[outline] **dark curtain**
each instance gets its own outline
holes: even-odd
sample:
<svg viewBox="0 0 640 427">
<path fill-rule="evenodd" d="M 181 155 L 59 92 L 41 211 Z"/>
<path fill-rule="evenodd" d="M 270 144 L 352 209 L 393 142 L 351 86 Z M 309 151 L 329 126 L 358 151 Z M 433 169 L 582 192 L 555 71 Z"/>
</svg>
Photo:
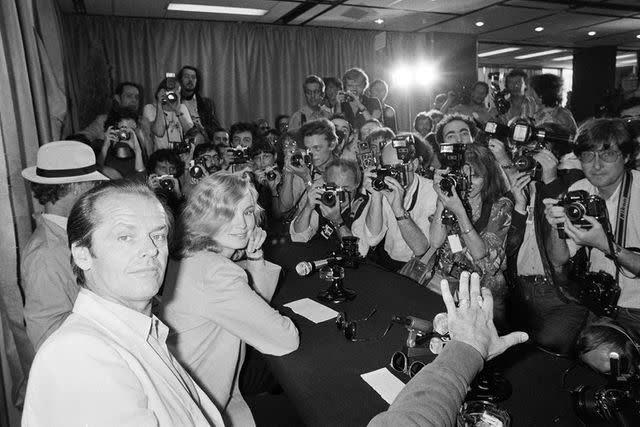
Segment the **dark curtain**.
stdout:
<svg viewBox="0 0 640 427">
<path fill-rule="evenodd" d="M 272 123 L 277 114 L 294 112 L 303 102 L 301 84 L 305 76 L 313 73 L 322 76 L 341 76 L 344 71 L 353 66 L 361 66 L 374 77 L 382 64 L 377 64 L 373 44 L 374 32 L 213 22 L 65 15 L 63 19 L 71 104 L 71 112 L 75 128 L 84 126 L 107 107 L 112 89 L 118 81 L 129 80 L 142 83 L 145 89 L 145 102 L 150 103 L 156 88 L 166 72 L 176 72 L 182 64 L 191 64 L 199 68 L 203 77 L 201 93 L 215 101 L 219 118 L 227 126 L 237 120 L 254 120 L 260 117 L 267 118 Z"/>
</svg>

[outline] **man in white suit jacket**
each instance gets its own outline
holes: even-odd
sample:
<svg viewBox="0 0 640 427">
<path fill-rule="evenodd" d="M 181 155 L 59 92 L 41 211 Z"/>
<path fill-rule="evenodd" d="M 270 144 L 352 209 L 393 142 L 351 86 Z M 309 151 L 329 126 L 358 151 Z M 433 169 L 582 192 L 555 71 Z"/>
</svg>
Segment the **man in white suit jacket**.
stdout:
<svg viewBox="0 0 640 427">
<path fill-rule="evenodd" d="M 72 266 L 81 289 L 71 314 L 54 334 L 46 340 L 38 352 L 31 369 L 22 421 L 23 426 L 222 426 L 223 422 L 219 412 L 211 401 L 167 350 L 166 341 L 169 329 L 151 313 L 151 302 L 162 282 L 168 257 L 167 239 L 171 224 L 170 216 L 153 193 L 144 185 L 125 182 L 110 182 L 86 193 L 75 204 L 70 215 L 67 228 L 73 261 Z"/>
</svg>

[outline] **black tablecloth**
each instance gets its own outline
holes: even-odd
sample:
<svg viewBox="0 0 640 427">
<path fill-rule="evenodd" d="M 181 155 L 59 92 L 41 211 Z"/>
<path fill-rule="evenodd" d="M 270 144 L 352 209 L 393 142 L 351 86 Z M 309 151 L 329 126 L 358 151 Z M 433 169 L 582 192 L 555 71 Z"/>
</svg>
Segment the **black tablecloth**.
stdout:
<svg viewBox="0 0 640 427">
<path fill-rule="evenodd" d="M 298 351 L 283 357 L 270 357 L 269 361 L 276 377 L 308 426 L 365 426 L 374 415 L 389 408 L 387 404 L 359 375 L 387 366 L 393 353 L 401 349 L 408 331 L 396 324 L 383 339 L 364 342 L 352 342 L 347 340 L 331 321 L 315 324 L 281 305 L 306 297 L 316 300 L 316 294 L 328 286 L 316 273 L 308 277 L 298 277 L 294 268 L 299 261 L 324 258 L 331 248 L 328 242 L 319 241 L 304 244 L 290 243 L 266 248 L 267 258 L 283 267 L 284 277 L 273 300 L 275 306 L 292 318 L 299 328 L 301 340 Z M 501 370 L 513 386 L 513 396 L 499 405 L 512 415 L 512 426 L 581 426 L 573 411 L 569 393 L 561 389 L 562 374 L 573 362 L 547 354 L 526 343 L 513 349 L 491 362 L 491 366 Z M 351 319 L 363 319 L 376 307 L 377 312 L 370 320 L 358 326 L 357 336 L 364 338 L 377 336 L 383 332 L 393 315 L 411 315 L 430 320 L 439 312 L 445 311 L 441 297 L 400 275 L 387 271 L 372 263 L 365 263 L 356 269 L 345 269 L 345 286 L 359 292 L 355 300 L 331 307 L 338 311 L 345 311 Z M 601 382 L 601 378 L 579 366 L 567 376 L 567 386 Z M 409 378 L 398 374 L 405 381 Z"/>
</svg>

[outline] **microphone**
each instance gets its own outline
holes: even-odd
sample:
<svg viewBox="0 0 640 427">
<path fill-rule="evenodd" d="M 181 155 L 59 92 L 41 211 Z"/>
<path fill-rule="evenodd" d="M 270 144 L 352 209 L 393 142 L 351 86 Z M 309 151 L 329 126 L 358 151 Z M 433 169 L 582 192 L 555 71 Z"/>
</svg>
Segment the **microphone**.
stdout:
<svg viewBox="0 0 640 427">
<path fill-rule="evenodd" d="M 342 260 L 344 258 L 340 256 L 333 256 L 328 258 L 314 261 L 303 261 L 297 264 L 295 268 L 297 273 L 301 276 L 306 276 L 319 269 L 327 265 L 330 265 Z"/>
<path fill-rule="evenodd" d="M 433 332 L 433 323 L 427 320 L 411 316 L 401 317 L 403 316 L 393 316 L 392 321 L 403 325 L 409 330 L 414 330 L 419 331 L 425 334 Z"/>
</svg>

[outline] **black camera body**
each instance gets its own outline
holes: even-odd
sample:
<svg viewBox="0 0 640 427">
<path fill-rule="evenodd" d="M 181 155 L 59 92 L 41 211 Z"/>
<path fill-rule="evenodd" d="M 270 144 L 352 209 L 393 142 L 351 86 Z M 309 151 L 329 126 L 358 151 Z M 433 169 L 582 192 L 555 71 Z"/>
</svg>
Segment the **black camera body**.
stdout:
<svg viewBox="0 0 640 427">
<path fill-rule="evenodd" d="M 340 95 L 344 95 L 345 101 L 343 102 L 352 102 L 356 100 L 356 95 L 353 93 L 349 91 L 339 91 L 338 94 Z"/>
<path fill-rule="evenodd" d="M 250 159 L 248 151 L 248 147 L 245 147 L 240 145 L 235 148 L 230 148 L 232 155 L 231 164 L 242 164 L 250 162 Z"/>
<path fill-rule="evenodd" d="M 373 152 L 368 142 L 364 141 L 360 141 L 358 144 L 358 153 L 356 154 L 356 158 L 359 165 L 362 170 L 365 170 L 378 164 L 378 160 L 377 156 Z"/>
<path fill-rule="evenodd" d="M 585 229 L 590 229 L 591 225 L 584 217 L 585 215 L 594 217 L 602 224 L 605 229 L 609 226 L 608 221 L 608 213 L 605 201 L 600 197 L 596 195 L 591 195 L 585 190 L 568 191 L 565 196 L 556 205 L 564 207 L 565 214 L 572 224 L 579 226 Z"/>
<path fill-rule="evenodd" d="M 392 147 L 396 150 L 396 154 L 399 160 L 404 163 L 407 163 L 414 159 L 415 151 L 415 141 L 413 135 L 401 136 L 403 135 L 392 138 L 391 144 L 392 142 Z"/>
<path fill-rule="evenodd" d="M 453 195 L 453 191 L 454 187 L 457 193 L 462 198 L 469 190 L 471 185 L 468 177 L 463 173 L 457 172 L 453 172 L 448 174 L 443 175 L 440 182 L 440 189 L 449 196 Z"/>
<path fill-rule="evenodd" d="M 160 187 L 168 191 L 173 191 L 175 187 L 174 180 L 172 175 L 163 175 L 158 177 L 158 179 Z"/>
<path fill-rule="evenodd" d="M 454 144 L 442 144 L 440 147 L 440 160 L 443 168 L 449 168 L 452 170 L 457 171 L 462 170 L 465 163 L 466 144 L 461 144 L 458 143 Z"/>
<path fill-rule="evenodd" d="M 498 111 L 498 113 L 502 115 L 507 114 L 511 106 L 510 101 L 506 98 L 509 94 L 508 89 L 500 90 L 499 84 L 492 82 L 491 86 L 493 91 L 493 102 L 495 106 Z"/>
<path fill-rule="evenodd" d="M 347 191 L 342 187 L 331 185 L 326 184 L 319 188 L 320 199 L 323 204 L 329 207 L 335 206 L 337 202 L 343 203 L 346 201 L 346 197 Z"/>
<path fill-rule="evenodd" d="M 602 386 L 591 386 L 581 385 L 575 388 L 571 393 L 575 412 L 586 425 L 596 424 L 600 426 L 604 420 L 608 425 L 623 426 L 640 426 L 640 377 L 638 372 L 622 373 L 620 356 L 616 353 L 610 353 L 610 360 L 611 371 L 608 383 Z"/>
<path fill-rule="evenodd" d="M 595 272 L 585 271 L 587 272 L 575 272 L 571 275 L 571 279 L 580 283 L 577 296 L 579 302 L 597 315 L 602 316 L 613 316 L 617 309 L 617 304 L 622 289 L 617 284 L 616 279 L 610 274 L 603 271 Z"/>
<path fill-rule="evenodd" d="M 514 168 L 519 172 L 528 172 L 533 179 L 540 180 L 542 175 L 542 167 L 533 156 L 538 153 L 545 147 L 538 143 L 535 147 L 526 148 L 522 147 L 516 150 L 516 154 L 513 159 Z"/>
<path fill-rule="evenodd" d="M 389 188 L 385 181 L 384 182 L 385 177 L 390 177 L 395 179 L 399 182 L 402 187 L 406 187 L 408 183 L 408 175 L 407 164 L 399 164 L 391 166 L 383 166 L 375 170 L 376 174 L 376 177 L 372 179 L 372 185 L 373 189 L 377 191 L 388 190 Z"/>
<path fill-rule="evenodd" d="M 179 155 L 181 154 L 185 154 L 190 153 L 191 150 L 194 144 L 195 143 L 194 138 L 187 138 L 182 141 L 178 142 L 175 142 L 173 145 L 174 152 Z"/>
<path fill-rule="evenodd" d="M 489 138 L 494 138 L 504 142 L 508 142 L 507 141 L 510 135 L 510 130 L 509 126 L 493 121 L 488 121 L 485 125 L 483 129 L 483 133 Z"/>
<path fill-rule="evenodd" d="M 291 159 L 291 165 L 295 167 L 300 167 L 305 166 L 311 169 L 312 165 L 312 159 L 311 154 L 303 151 L 297 151 L 292 154 Z"/>
</svg>

